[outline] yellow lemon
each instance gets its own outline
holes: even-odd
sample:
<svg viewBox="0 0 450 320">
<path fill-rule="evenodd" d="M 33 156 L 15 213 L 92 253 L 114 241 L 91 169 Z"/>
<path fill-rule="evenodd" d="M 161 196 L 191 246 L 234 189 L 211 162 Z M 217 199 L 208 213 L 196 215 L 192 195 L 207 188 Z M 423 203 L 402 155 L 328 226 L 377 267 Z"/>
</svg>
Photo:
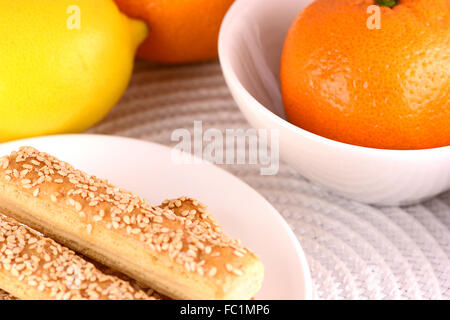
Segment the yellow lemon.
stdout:
<svg viewBox="0 0 450 320">
<path fill-rule="evenodd" d="M 29 0 L 25 1 L 0 1 L 0 141 L 4 141 L 32 136 L 83 131 L 97 122 L 116 104 L 126 88 L 132 73 L 134 55 L 138 45 L 146 38 L 147 32 L 145 24 L 128 18 L 120 12 L 112 0 Z"/>
</svg>

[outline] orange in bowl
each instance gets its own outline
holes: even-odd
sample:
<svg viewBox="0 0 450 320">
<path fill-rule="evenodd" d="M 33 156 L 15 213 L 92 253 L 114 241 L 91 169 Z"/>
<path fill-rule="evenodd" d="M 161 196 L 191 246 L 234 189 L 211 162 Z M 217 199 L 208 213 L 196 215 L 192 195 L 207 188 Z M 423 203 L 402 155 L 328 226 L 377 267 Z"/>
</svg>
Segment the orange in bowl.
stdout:
<svg viewBox="0 0 450 320">
<path fill-rule="evenodd" d="M 144 20 L 149 24 L 150 33 L 147 39 L 139 48 L 138 57 L 161 63 L 186 63 L 212 59 L 217 57 L 217 45 L 220 26 L 225 15 L 234 0 L 114 0 L 122 11 L 131 17 Z"/>
<path fill-rule="evenodd" d="M 286 113 L 290 122 L 304 129 L 327 138 L 350 144 L 381 149 L 421 149 L 450 146 L 450 0 L 317 0 L 301 12 L 289 30 L 282 55 L 281 74 L 282 95 Z M 379 7 L 369 7 L 378 3 Z"/>
</svg>

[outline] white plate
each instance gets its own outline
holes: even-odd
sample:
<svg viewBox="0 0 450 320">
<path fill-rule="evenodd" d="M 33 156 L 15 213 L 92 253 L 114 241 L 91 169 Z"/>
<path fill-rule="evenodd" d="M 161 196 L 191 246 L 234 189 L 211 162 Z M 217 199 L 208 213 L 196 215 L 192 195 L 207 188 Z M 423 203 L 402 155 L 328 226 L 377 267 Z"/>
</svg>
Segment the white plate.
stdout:
<svg viewBox="0 0 450 320">
<path fill-rule="evenodd" d="M 261 196 L 247 185 L 227 172 L 208 163 L 185 165 L 174 164 L 171 157 L 171 149 L 157 144 L 127 138 L 93 135 L 61 135 L 16 141 L 0 145 L 0 157 L 21 146 L 28 145 L 52 154 L 76 167 L 100 177 L 108 179 L 113 183 L 133 191 L 147 199 L 150 203 L 157 204 L 167 198 L 174 198 L 184 195 L 199 199 L 206 204 L 228 234 L 241 239 L 244 244 L 256 252 L 261 258 L 265 267 L 265 278 L 262 290 L 256 295 L 256 299 L 312 299 L 312 285 L 308 266 L 304 253 L 293 232 L 275 209 Z"/>
</svg>

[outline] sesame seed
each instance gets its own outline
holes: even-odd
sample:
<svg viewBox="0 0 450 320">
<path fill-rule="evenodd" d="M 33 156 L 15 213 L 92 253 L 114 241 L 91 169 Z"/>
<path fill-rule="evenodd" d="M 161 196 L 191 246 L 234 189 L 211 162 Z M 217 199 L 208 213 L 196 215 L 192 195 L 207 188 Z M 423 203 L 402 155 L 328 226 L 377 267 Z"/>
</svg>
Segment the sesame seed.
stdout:
<svg viewBox="0 0 450 320">
<path fill-rule="evenodd" d="M 79 212 L 80 211 L 82 210 L 82 205 L 78 202 L 74 202 L 75 206 L 75 210 Z"/>
<path fill-rule="evenodd" d="M 7 157 L 3 157 L 1 158 L 0 159 L 0 163 L 2 168 L 4 169 L 8 168 L 9 164 L 9 159 Z"/>
<path fill-rule="evenodd" d="M 232 253 L 235 255 L 239 257 L 244 257 L 245 255 L 240 251 L 236 250 Z"/>
<path fill-rule="evenodd" d="M 184 217 L 189 215 L 189 210 L 183 210 L 181 213 L 182 217 L 183 215 Z"/>
<path fill-rule="evenodd" d="M 161 216 L 155 216 L 153 219 L 155 223 L 163 223 L 164 220 L 163 219 Z"/>
<path fill-rule="evenodd" d="M 240 270 L 235 268 L 231 271 L 236 275 L 239 276 L 243 276 L 244 273 Z"/>
<path fill-rule="evenodd" d="M 217 272 L 217 268 L 216 267 L 212 267 L 208 273 L 209 278 L 210 277 L 214 277 L 215 276 Z"/>
</svg>

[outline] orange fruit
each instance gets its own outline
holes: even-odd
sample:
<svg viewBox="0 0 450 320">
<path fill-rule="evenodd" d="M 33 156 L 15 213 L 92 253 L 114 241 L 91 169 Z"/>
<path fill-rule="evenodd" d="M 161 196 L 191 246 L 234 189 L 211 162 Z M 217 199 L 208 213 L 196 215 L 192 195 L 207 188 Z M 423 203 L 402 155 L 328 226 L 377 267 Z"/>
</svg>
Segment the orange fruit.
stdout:
<svg viewBox="0 0 450 320">
<path fill-rule="evenodd" d="M 361 146 L 386 149 L 419 149 L 450 146 L 450 0 L 317 0 L 301 12 L 289 30 L 282 55 L 281 76 L 282 96 L 289 121 L 304 129 L 330 139 Z M 375 11 L 368 11 L 368 7 L 375 4 L 391 4 L 387 6 L 379 5 L 379 30 L 368 22 Z"/>
<path fill-rule="evenodd" d="M 234 0 L 115 0 L 120 9 L 129 16 L 146 21 L 151 29 L 148 37 L 138 50 L 138 57 L 162 63 L 186 63 L 212 59 L 218 57 L 217 46 L 220 25 L 225 15 Z"/>
</svg>

